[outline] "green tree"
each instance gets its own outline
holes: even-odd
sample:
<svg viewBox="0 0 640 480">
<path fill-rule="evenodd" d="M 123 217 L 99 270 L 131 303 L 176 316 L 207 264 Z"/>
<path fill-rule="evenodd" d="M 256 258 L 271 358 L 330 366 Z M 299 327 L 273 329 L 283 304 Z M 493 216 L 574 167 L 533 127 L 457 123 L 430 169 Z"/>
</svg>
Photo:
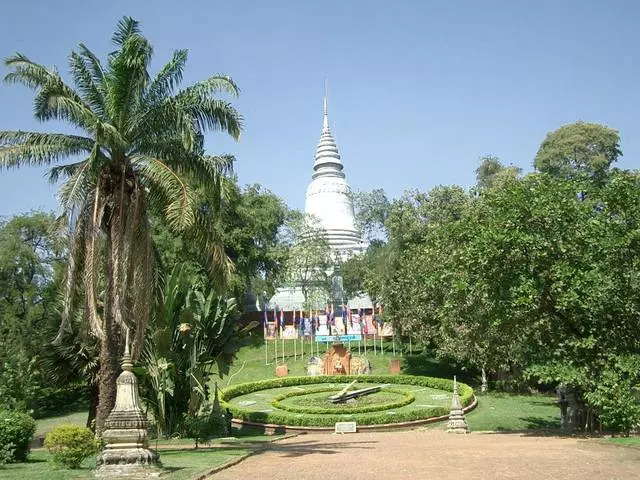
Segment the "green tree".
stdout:
<svg viewBox="0 0 640 480">
<path fill-rule="evenodd" d="M 375 239 L 381 240 L 385 234 L 384 225 L 388 216 L 391 205 L 383 189 L 375 189 L 369 192 L 365 191 L 354 192 L 353 197 L 356 220 L 358 226 L 362 232 L 365 239 L 371 241 Z"/>
<path fill-rule="evenodd" d="M 326 233 L 316 218 L 293 211 L 286 223 L 283 232 L 283 241 L 287 248 L 287 256 L 283 273 L 279 286 L 299 287 L 303 295 L 306 309 L 316 308 L 320 305 L 325 303 L 330 294 L 330 274 L 333 264 L 329 245 Z"/>
<path fill-rule="evenodd" d="M 231 158 L 204 155 L 203 136 L 207 130 L 222 130 L 237 139 L 241 128 L 241 117 L 229 103 L 213 96 L 220 92 L 236 96 L 239 90 L 229 77 L 217 75 L 178 91 L 187 57 L 187 50 L 176 51 L 170 61 L 153 77 L 148 73 L 153 51 L 135 20 L 125 17 L 119 23 L 112 38 L 115 49 L 103 64 L 84 44 L 69 56 L 69 65 L 75 89 L 66 83 L 57 70 L 44 67 L 22 54 L 11 55 L 5 62 L 10 71 L 5 77 L 6 82 L 23 84 L 35 91 L 34 109 L 37 120 L 65 120 L 82 133 L 77 135 L 15 131 L 0 131 L 0 165 L 4 168 L 33 165 L 52 166 L 50 180 L 65 179 L 60 189 L 61 206 L 69 222 L 72 236 L 62 330 L 68 325 L 74 280 L 82 277 L 86 299 L 84 303 L 93 332 L 100 340 L 100 402 L 97 414 L 97 429 L 99 433 L 115 401 L 115 380 L 118 374 L 121 345 L 120 331 L 124 325 L 133 332 L 135 353 L 141 348 L 151 306 L 153 254 L 149 223 L 149 212 L 165 217 L 170 228 L 203 244 L 203 250 L 210 253 L 211 265 L 222 274 L 231 267 L 220 244 L 208 236 L 212 229 L 206 228 L 211 213 L 197 210 L 198 197 L 190 181 L 197 177 L 199 185 L 219 189 L 221 176 L 231 167 Z M 65 159 L 72 162 L 60 165 Z"/>
<path fill-rule="evenodd" d="M 521 169 L 519 167 L 511 166 L 507 167 L 503 165 L 497 157 L 489 155 L 482 157 L 480 165 L 476 170 L 476 184 L 479 189 L 491 188 L 493 186 L 502 179 L 506 177 L 516 177 L 521 173 Z"/>
<path fill-rule="evenodd" d="M 622 154 L 620 147 L 620 138 L 617 131 L 602 125 L 583 122 L 578 122 L 571 124 L 565 125 L 547 135 L 536 155 L 534 162 L 535 169 L 553 176 L 566 178 L 571 176 L 584 175 L 597 179 L 601 179 Z"/>
<path fill-rule="evenodd" d="M 43 345 L 49 342 L 59 321 L 57 306 L 58 285 L 62 275 L 64 256 L 63 242 L 57 230 L 54 216 L 43 212 L 36 212 L 26 215 L 19 215 L 0 223 L 0 403 L 12 408 L 25 409 L 37 398 L 38 391 L 42 384 L 42 374 L 39 362 Z"/>
</svg>

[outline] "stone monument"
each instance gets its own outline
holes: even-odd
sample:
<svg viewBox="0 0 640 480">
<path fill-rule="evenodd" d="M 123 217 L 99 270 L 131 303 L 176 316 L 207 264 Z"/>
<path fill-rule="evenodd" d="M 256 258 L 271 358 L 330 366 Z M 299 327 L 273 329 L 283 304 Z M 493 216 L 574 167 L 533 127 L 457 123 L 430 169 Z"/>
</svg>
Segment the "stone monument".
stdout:
<svg viewBox="0 0 640 480">
<path fill-rule="evenodd" d="M 351 363 L 350 367 L 351 371 L 351 374 L 358 375 L 362 375 L 369 374 L 371 370 L 370 362 L 366 357 L 362 356 L 355 356 L 351 358 Z"/>
<path fill-rule="evenodd" d="M 322 375 L 323 371 L 322 361 L 320 357 L 316 356 L 311 356 L 308 360 L 306 367 L 307 375 L 312 376 L 318 376 Z"/>
<path fill-rule="evenodd" d="M 323 375 L 349 375 L 351 371 L 350 365 L 351 357 L 351 352 L 346 350 L 343 344 L 335 342 L 325 355 L 323 363 Z"/>
<path fill-rule="evenodd" d="M 157 453 L 149 450 L 147 434 L 147 419 L 140 407 L 137 379 L 133 372 L 133 365 L 130 353 L 129 340 L 129 329 L 126 330 L 125 350 L 122 360 L 122 372 L 116 380 L 117 388 L 115 405 L 108 417 L 105 424 L 106 429 L 103 433 L 103 439 L 106 443 L 106 447 L 98 457 L 96 475 L 103 478 L 113 478 L 132 477 L 141 478 L 160 475 L 160 470 L 154 467 L 159 466 L 159 458 Z"/>
<path fill-rule="evenodd" d="M 448 425 L 447 426 L 447 433 L 459 433 L 466 434 L 469 430 L 465 418 L 459 395 L 456 378 L 454 375 L 453 395 Z"/>
</svg>

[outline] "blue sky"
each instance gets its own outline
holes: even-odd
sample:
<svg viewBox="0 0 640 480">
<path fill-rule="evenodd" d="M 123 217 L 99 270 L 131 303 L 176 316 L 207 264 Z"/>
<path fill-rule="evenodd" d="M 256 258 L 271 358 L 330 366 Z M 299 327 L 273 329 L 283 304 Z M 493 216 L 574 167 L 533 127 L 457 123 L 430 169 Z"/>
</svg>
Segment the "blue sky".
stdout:
<svg viewBox="0 0 640 480">
<path fill-rule="evenodd" d="M 291 207 L 302 208 L 321 126 L 323 82 L 328 77 L 331 126 L 342 156 L 348 181 L 354 189 L 384 188 L 393 198 L 410 188 L 426 190 L 440 184 L 472 185 L 479 157 L 490 153 L 527 171 L 545 134 L 565 123 L 581 120 L 602 123 L 620 130 L 624 155 L 619 167 L 637 168 L 640 155 L 640 28 L 640 2 L 619 0 L 457 1 L 295 0 L 247 1 L 150 1 L 27 0 L 7 2 L 0 18 L 0 56 L 5 57 L 19 50 L 39 62 L 66 70 L 67 54 L 81 41 L 103 57 L 109 50 L 111 33 L 119 17 L 127 14 L 141 21 L 143 30 L 155 47 L 155 69 L 177 48 L 190 49 L 184 84 L 221 72 L 232 76 L 243 91 L 236 105 L 245 118 L 245 131 L 238 144 L 217 133 L 208 135 L 207 146 L 212 153 L 233 153 L 237 158 L 236 171 L 242 184 L 261 183 L 284 198 Z M 47 184 L 40 169 L 0 171 L 0 216 L 38 208 L 55 209 L 55 188 Z M 0 129 L 65 131 L 63 125 L 37 123 L 31 116 L 32 93 L 23 87 L 1 84 L 0 89 Z"/>
</svg>

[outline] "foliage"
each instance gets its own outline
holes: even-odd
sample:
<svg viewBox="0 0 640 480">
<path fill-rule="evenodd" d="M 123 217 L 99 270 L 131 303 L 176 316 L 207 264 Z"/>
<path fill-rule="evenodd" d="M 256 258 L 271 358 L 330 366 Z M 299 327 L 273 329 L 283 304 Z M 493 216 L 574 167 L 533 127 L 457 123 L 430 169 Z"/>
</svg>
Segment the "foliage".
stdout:
<svg viewBox="0 0 640 480">
<path fill-rule="evenodd" d="M 600 421 L 605 428 L 627 435 L 640 425 L 640 355 L 618 357 L 612 367 L 604 369 L 600 375 L 592 391 L 586 393 L 585 398 L 589 405 L 596 409 Z"/>
<path fill-rule="evenodd" d="M 14 457 L 15 447 L 12 443 L 7 443 L 9 444 L 4 444 L 0 445 L 0 467 L 12 462 Z"/>
<path fill-rule="evenodd" d="M 234 263 L 234 270 L 230 273 L 227 284 L 216 283 L 208 273 L 202 249 L 172 232 L 161 218 L 154 218 L 152 223 L 153 237 L 158 252 L 162 271 L 169 272 L 177 265 L 190 270 L 190 274 L 196 282 L 206 288 L 215 288 L 218 293 L 229 295 L 237 299 L 240 307 L 244 305 L 250 291 L 259 294 L 263 292 L 273 293 L 277 284 L 281 281 L 287 250 L 280 240 L 279 232 L 289 214 L 288 210 L 282 200 L 271 192 L 256 184 L 240 188 L 235 178 L 224 179 L 223 183 L 225 194 L 222 200 L 218 199 L 219 207 L 215 207 L 216 199 L 203 192 L 201 206 L 203 210 L 212 211 L 216 208 L 220 209 L 219 219 L 210 226 L 217 231 L 227 256 Z"/>
<path fill-rule="evenodd" d="M 617 420 L 608 416 L 607 424 L 627 430 L 635 414 L 625 406 L 633 399 L 635 385 L 614 365 L 639 351 L 637 306 L 640 301 L 640 284 L 638 280 L 640 207 L 640 177 L 637 172 L 611 171 L 605 175 L 587 175 L 577 167 L 573 175 L 532 174 L 520 179 L 509 176 L 472 196 L 438 194 L 439 201 L 430 201 L 432 193 L 412 195 L 414 202 L 396 201 L 388 220 L 389 243 L 395 251 L 392 275 L 384 290 L 387 314 L 400 330 L 412 332 L 440 356 L 492 372 L 527 373 L 531 377 L 550 385 L 562 382 L 570 386 L 597 416 L 617 415 Z M 615 384 L 620 395 L 605 394 Z M 553 141 L 540 149 L 548 153 Z"/>
<path fill-rule="evenodd" d="M 0 410 L 0 448 L 4 448 L 5 454 L 9 449 L 13 449 L 12 461 L 22 462 L 26 461 L 29 450 L 29 444 L 35 431 L 36 425 L 32 417 L 24 413 L 4 410 Z"/>
<path fill-rule="evenodd" d="M 101 340 L 100 369 L 100 400 L 97 422 L 99 432 L 115 401 L 115 383 L 121 346 L 120 329 L 132 330 L 134 356 L 141 350 L 152 301 L 153 253 L 149 224 L 150 212 L 165 218 L 169 227 L 202 247 L 208 254 L 210 270 L 222 279 L 232 269 L 214 229 L 208 227 L 218 212 L 200 210 L 199 196 L 192 184 L 195 177 L 200 188 L 220 192 L 221 179 L 231 168 L 233 159 L 228 156 L 211 156 L 204 153 L 204 134 L 209 130 L 219 130 L 239 138 L 242 118 L 230 104 L 213 96 L 219 93 L 236 96 L 239 89 L 229 77 L 217 75 L 178 91 L 187 58 L 187 50 L 176 51 L 170 61 L 153 77 L 149 71 L 153 50 L 134 19 L 125 16 L 118 24 L 112 38 L 114 49 L 103 63 L 82 43 L 68 58 L 73 87 L 67 84 L 56 69 L 49 69 L 18 53 L 4 61 L 9 70 L 5 81 L 21 84 L 35 91 L 34 110 L 37 120 L 63 120 L 79 131 L 78 135 L 15 131 L 0 131 L 0 167 L 51 166 L 50 180 L 62 182 L 59 198 L 70 233 L 69 259 L 62 316 L 61 335 L 67 328 L 77 294 L 77 284 L 83 282 L 85 313 L 93 334 Z M 104 293 L 99 303 L 99 292 L 102 288 Z"/>
<path fill-rule="evenodd" d="M 157 313 L 151 326 L 142 357 L 144 396 L 154 416 L 160 437 L 179 432 L 185 413 L 195 417 L 209 397 L 209 380 L 212 375 L 223 376 L 227 373 L 238 349 L 241 338 L 253 325 L 248 325 L 241 329 L 237 323 L 237 310 L 235 300 L 215 296 L 214 290 L 204 291 L 192 284 L 188 271 L 177 267 L 165 281 Z"/>
<path fill-rule="evenodd" d="M 35 212 L 25 215 L 18 215 L 6 221 L 0 221 L 0 318 L 0 404 L 12 409 L 30 410 L 44 381 L 40 361 L 42 346 L 50 342 L 59 319 L 56 308 L 57 285 L 61 276 L 61 265 L 63 261 L 62 245 L 53 215 L 40 212 Z"/>
<path fill-rule="evenodd" d="M 547 135 L 540 147 L 534 161 L 534 166 L 538 171 L 549 174 L 555 177 L 566 178 L 584 175 L 596 179 L 602 179 L 611 166 L 622 154 L 620 147 L 620 138 L 617 131 L 598 124 L 579 122 L 565 125 Z"/>
<path fill-rule="evenodd" d="M 183 421 L 184 432 L 187 437 L 194 439 L 196 449 L 200 443 L 207 443 L 212 439 L 218 437 L 224 437 L 230 434 L 227 430 L 227 419 L 218 411 L 217 413 L 213 407 L 208 404 L 204 404 L 200 411 L 195 414 L 191 413 L 185 413 Z"/>
<path fill-rule="evenodd" d="M 333 262 L 331 258 L 329 244 L 325 232 L 321 226 L 319 220 L 309 215 L 304 215 L 299 212 L 291 212 L 290 217 L 286 223 L 283 231 L 284 243 L 288 250 L 283 281 L 280 286 L 296 286 L 300 288 L 304 297 L 305 309 L 309 310 L 325 303 L 330 293 L 330 270 Z"/>
<path fill-rule="evenodd" d="M 73 469 L 77 469 L 86 458 L 98 452 L 98 443 L 90 429 L 75 425 L 60 425 L 49 432 L 45 438 L 45 446 L 52 455 L 53 462 L 66 468 Z"/>
<path fill-rule="evenodd" d="M 391 205 L 383 189 L 375 189 L 370 192 L 364 191 L 353 192 L 353 199 L 356 221 L 359 228 L 362 232 L 365 239 L 369 241 L 384 239 L 384 226 L 388 216 Z"/>
<path fill-rule="evenodd" d="M 511 177 L 512 178 L 516 177 L 520 174 L 521 169 L 513 166 L 507 167 L 504 166 L 496 156 L 483 156 L 480 165 L 476 170 L 476 184 L 479 189 L 490 188 L 499 182 L 503 179 Z"/>
<path fill-rule="evenodd" d="M 61 388 L 55 387 L 45 387 L 40 390 L 39 394 L 34 406 L 34 418 L 41 418 L 55 415 L 59 415 L 64 412 L 78 411 L 88 408 L 90 393 L 89 385 L 84 384 L 71 384 Z"/>
</svg>

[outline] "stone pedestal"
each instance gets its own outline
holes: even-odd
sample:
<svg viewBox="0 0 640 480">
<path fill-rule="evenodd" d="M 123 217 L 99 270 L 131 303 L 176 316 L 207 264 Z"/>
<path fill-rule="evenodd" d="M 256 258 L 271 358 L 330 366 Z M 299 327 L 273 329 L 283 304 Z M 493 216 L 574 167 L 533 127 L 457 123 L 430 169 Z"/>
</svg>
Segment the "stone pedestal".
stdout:
<svg viewBox="0 0 640 480">
<path fill-rule="evenodd" d="M 390 359 L 389 370 L 389 374 L 397 374 L 401 373 L 401 367 L 400 360 L 396 359 L 392 359 L 391 361 Z"/>
<path fill-rule="evenodd" d="M 465 434 L 469 432 L 468 426 L 466 422 L 458 391 L 456 378 L 454 377 L 453 395 L 448 425 L 447 426 L 447 433 L 456 433 Z"/>
<path fill-rule="evenodd" d="M 117 389 L 115 406 L 106 420 L 103 436 L 106 446 L 98 458 L 96 476 L 104 478 L 119 478 L 126 477 L 141 478 L 160 475 L 158 454 L 148 449 L 147 426 L 148 422 L 140 407 L 137 379 L 133 372 L 133 366 L 129 351 L 128 331 L 122 365 L 123 371 L 117 379 Z"/>
</svg>

